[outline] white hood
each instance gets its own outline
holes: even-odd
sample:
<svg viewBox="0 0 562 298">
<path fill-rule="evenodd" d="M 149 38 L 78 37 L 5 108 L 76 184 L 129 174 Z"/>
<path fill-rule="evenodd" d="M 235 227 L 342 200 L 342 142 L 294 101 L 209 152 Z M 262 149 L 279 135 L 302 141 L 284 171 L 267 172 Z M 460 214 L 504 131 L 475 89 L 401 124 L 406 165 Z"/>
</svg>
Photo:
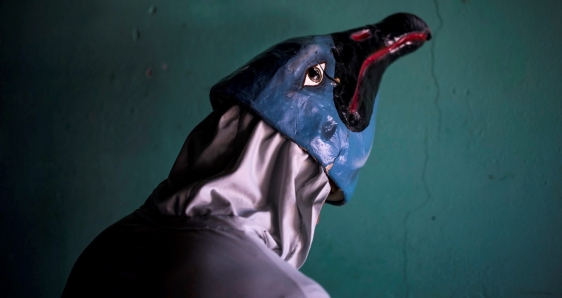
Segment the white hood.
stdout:
<svg viewBox="0 0 562 298">
<path fill-rule="evenodd" d="M 298 269 L 303 264 L 308 254 L 321 207 L 330 192 L 329 180 L 319 164 L 309 154 L 254 115 L 239 106 L 233 106 L 224 111 L 215 111 L 193 130 L 187 139 L 177 159 L 167 180 L 156 189 L 151 198 L 158 210 L 165 215 L 195 217 L 217 217 L 249 235 L 255 240 L 271 249 L 283 259 Z"/>
</svg>

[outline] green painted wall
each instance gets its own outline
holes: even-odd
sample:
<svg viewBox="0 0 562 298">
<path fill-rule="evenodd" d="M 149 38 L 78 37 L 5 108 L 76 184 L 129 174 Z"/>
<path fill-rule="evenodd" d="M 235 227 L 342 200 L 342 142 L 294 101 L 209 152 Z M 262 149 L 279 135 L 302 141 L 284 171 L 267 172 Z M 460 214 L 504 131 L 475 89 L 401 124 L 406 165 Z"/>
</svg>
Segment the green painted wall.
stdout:
<svg viewBox="0 0 562 298">
<path fill-rule="evenodd" d="M 345 207 L 325 207 L 311 253 L 303 271 L 318 281 L 335 297 L 562 297 L 562 37 L 562 1 L 493 1 L 475 0 L 441 1 L 171 1 L 0 1 L 0 196 L 1 265 L 0 296 L 55 297 L 60 295 L 69 271 L 81 251 L 104 228 L 135 209 L 166 176 L 188 132 L 210 112 L 207 91 L 216 82 L 268 46 L 289 37 L 332 32 L 378 21 L 393 12 L 406 11 L 421 15 L 434 30 L 435 39 L 419 51 L 394 64 L 383 79 L 376 140 L 354 199 Z M 153 68 L 152 77 L 146 75 L 147 68 Z M 149 15 L 151 4 L 158 9 Z"/>
</svg>

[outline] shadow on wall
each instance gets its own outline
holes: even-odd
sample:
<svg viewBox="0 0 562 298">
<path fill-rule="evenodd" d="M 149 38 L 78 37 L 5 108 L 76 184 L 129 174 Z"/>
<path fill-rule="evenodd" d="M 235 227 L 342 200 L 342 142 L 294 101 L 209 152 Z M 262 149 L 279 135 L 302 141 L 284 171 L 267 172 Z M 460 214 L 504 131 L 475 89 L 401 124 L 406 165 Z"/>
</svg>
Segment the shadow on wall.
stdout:
<svg viewBox="0 0 562 298">
<path fill-rule="evenodd" d="M 0 210 L 2 245 L 0 249 L 2 273 L 0 285 L 3 297 L 59 296 L 72 266 L 83 249 L 101 230 L 141 205 L 156 185 L 165 178 L 189 131 L 211 111 L 207 93 L 213 84 L 274 42 L 302 33 L 307 23 L 284 8 L 268 6 L 238 7 L 234 4 L 226 4 L 219 7 L 198 7 L 186 2 L 156 6 L 156 10 L 133 1 L 57 2 L 31 1 L 14 1 L 0 4 L 1 56 L 0 148 L 2 152 L 0 162 L 0 191 L 4 206 Z"/>
</svg>

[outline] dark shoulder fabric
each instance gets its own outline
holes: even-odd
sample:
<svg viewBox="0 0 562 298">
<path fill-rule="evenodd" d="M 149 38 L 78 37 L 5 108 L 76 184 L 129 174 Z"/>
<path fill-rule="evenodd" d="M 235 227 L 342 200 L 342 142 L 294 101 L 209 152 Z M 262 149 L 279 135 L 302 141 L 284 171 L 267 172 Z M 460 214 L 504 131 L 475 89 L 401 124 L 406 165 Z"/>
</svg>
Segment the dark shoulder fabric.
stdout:
<svg viewBox="0 0 562 298">
<path fill-rule="evenodd" d="M 239 297 L 328 297 L 323 289 L 313 281 L 288 264 L 262 245 L 259 245 L 242 232 L 211 221 L 192 219 L 195 224 L 182 224 L 182 228 L 174 227 L 164 227 L 144 217 L 137 211 L 106 229 L 89 245 L 77 261 L 69 277 L 62 297 L 82 297 L 87 296 L 110 297 Z"/>
</svg>

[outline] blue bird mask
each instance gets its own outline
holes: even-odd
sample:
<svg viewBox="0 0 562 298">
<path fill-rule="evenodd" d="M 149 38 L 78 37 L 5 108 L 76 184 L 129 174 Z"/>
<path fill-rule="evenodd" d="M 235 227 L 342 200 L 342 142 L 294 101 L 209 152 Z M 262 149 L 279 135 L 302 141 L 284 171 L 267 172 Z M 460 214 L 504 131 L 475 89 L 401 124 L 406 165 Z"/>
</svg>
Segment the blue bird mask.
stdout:
<svg viewBox="0 0 562 298">
<path fill-rule="evenodd" d="M 398 58 L 414 51 L 431 38 L 429 27 L 418 17 L 410 14 L 400 13 L 389 16 L 379 23 L 341 32 L 324 35 L 293 38 L 280 43 L 261 53 L 245 65 L 213 86 L 210 92 L 210 99 L 214 110 L 237 104 L 248 107 L 270 125 L 312 155 L 321 165 L 340 195 L 338 199 L 329 203 L 342 206 L 351 198 L 357 183 L 359 170 L 365 163 L 370 153 L 375 131 L 375 119 L 378 103 L 377 95 L 382 75 L 387 67 Z"/>
</svg>

